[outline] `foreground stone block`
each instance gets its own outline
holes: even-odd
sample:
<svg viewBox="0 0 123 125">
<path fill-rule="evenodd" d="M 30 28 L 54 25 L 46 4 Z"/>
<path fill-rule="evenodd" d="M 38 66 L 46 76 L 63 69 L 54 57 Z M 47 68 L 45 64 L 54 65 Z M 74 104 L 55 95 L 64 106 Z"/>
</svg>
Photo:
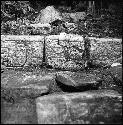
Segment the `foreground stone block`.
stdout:
<svg viewBox="0 0 123 125">
<path fill-rule="evenodd" d="M 9 103 L 2 99 L 1 102 L 1 123 L 4 124 L 37 124 L 37 118 L 36 109 L 35 100 L 27 99 L 23 99 L 19 100 L 19 102 L 13 104 Z"/>
<path fill-rule="evenodd" d="M 122 100 L 122 96 L 115 91 L 107 90 L 97 90 L 99 91 L 93 90 L 95 91 L 89 91 L 81 93 L 62 94 L 43 96 L 45 97 L 40 97 L 36 99 L 36 108 L 38 120 L 38 124 L 87 124 L 110 123 L 120 123 L 121 125 L 122 121 L 122 106 L 121 102 Z"/>
</svg>

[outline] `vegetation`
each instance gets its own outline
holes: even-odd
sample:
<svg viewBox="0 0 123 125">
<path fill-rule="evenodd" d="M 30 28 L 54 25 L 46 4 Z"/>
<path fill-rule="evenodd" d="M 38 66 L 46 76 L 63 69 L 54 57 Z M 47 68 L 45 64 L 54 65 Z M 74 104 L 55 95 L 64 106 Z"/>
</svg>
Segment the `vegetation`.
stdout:
<svg viewBox="0 0 123 125">
<path fill-rule="evenodd" d="M 122 16 L 122 10 L 120 6 L 111 4 L 109 5 L 108 9 L 100 9 L 98 13 L 96 13 L 97 9 L 93 10 L 95 12 L 91 14 L 90 13 L 87 9 L 88 7 L 87 3 L 83 5 L 82 3 L 78 3 L 76 7 L 72 10 L 70 7 L 64 7 L 64 11 L 62 8 L 62 12 L 68 11 L 68 8 L 70 13 L 71 12 L 73 12 L 73 10 L 79 11 L 81 10 L 83 11 L 87 11 L 87 16 L 86 19 L 81 21 L 81 20 L 75 23 L 76 27 L 76 28 L 69 32 L 68 30 L 67 33 L 73 33 L 83 35 L 83 34 L 87 34 L 88 36 L 107 37 L 121 37 L 122 33 L 122 20 L 121 22 Z M 29 28 L 27 28 L 27 25 L 31 23 L 34 23 L 34 21 L 38 13 L 37 11 L 32 8 L 32 3 L 31 3 L 28 1 L 1 1 L 1 16 L 2 20 L 1 27 L 1 34 L 5 34 L 22 35 L 27 35 L 31 32 Z M 54 30 L 52 31 L 56 34 L 62 30 Z M 38 3 L 37 5 L 39 9 L 39 5 L 43 7 L 44 7 L 43 3 L 42 5 Z M 84 25 L 86 22 L 86 28 L 85 25 Z M 76 9 L 79 8 L 81 9 Z M 83 7 L 84 5 L 84 9 Z"/>
</svg>

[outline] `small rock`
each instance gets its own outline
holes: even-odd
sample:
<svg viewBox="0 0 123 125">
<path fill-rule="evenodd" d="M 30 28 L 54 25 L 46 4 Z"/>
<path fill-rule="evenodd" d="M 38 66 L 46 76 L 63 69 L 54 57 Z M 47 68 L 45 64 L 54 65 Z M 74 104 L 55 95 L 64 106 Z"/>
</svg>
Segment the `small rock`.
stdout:
<svg viewBox="0 0 123 125">
<path fill-rule="evenodd" d="M 110 66 L 113 67 L 123 65 L 119 63 L 114 63 Z"/>
<path fill-rule="evenodd" d="M 46 23 L 50 23 L 58 19 L 59 20 L 63 19 L 62 18 L 61 13 L 57 10 L 53 7 L 55 6 L 47 6 L 46 8 L 41 10 L 38 16 L 35 20 L 35 23 L 40 23 L 45 24 Z"/>
</svg>

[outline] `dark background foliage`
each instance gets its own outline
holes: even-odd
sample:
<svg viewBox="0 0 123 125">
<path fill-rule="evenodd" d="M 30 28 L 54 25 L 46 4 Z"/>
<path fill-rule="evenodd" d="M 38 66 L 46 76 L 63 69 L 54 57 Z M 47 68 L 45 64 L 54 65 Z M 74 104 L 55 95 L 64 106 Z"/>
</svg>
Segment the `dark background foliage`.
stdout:
<svg viewBox="0 0 123 125">
<path fill-rule="evenodd" d="M 47 6 L 54 5 L 56 9 L 60 7 L 58 6 L 62 6 L 66 9 L 62 9 L 61 12 L 70 12 L 68 13 L 75 12 L 80 12 L 84 11 L 88 14 L 87 10 L 88 10 L 89 3 L 88 2 L 90 1 L 74 0 L 59 0 L 61 1 L 49 0 L 47 1 L 43 0 L 39 1 L 35 0 L 36 1 L 1 1 L 1 21 L 2 19 L 1 28 L 2 34 L 26 34 L 24 35 L 29 34 L 29 31 L 23 26 L 21 25 L 24 25 L 28 23 L 33 23 L 33 22 L 40 12 L 40 10 L 45 8 Z M 109 0 L 107 1 L 102 0 L 98 1 L 95 1 L 95 13 L 93 16 L 86 19 L 87 23 L 87 29 L 84 28 L 83 25 L 84 22 L 77 22 L 78 24 L 78 28 L 72 32 L 75 33 L 75 32 L 81 35 L 85 32 L 89 35 L 89 34 L 100 37 L 107 37 L 105 36 L 112 37 L 121 37 L 122 35 L 122 10 L 123 2 L 119 0 Z M 16 25 L 16 29 L 15 26 L 13 29 L 13 25 Z M 71 7 L 71 9 L 70 10 L 67 8 Z M 15 24 L 11 23 L 14 21 Z M 83 4 L 78 4 L 81 2 Z M 81 30 L 80 28 L 81 26 Z"/>
</svg>

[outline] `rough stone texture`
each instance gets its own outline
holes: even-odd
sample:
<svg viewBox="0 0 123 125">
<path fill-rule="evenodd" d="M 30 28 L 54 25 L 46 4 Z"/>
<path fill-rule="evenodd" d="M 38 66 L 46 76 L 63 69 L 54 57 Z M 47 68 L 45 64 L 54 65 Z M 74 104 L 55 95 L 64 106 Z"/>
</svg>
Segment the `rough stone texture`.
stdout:
<svg viewBox="0 0 123 125">
<path fill-rule="evenodd" d="M 88 90 L 98 89 L 101 85 L 101 79 L 95 75 L 89 73 L 85 73 L 71 72 L 66 71 L 62 72 L 58 72 L 55 79 L 57 83 L 57 84 L 63 91 L 68 92 L 78 92 L 76 91 L 80 92 Z"/>
<path fill-rule="evenodd" d="M 95 82 L 100 80 L 100 78 L 93 74 L 84 72 L 72 72 L 66 71 L 62 71 L 57 74 L 64 74 L 68 75 L 76 82 L 77 86 L 81 86 L 81 84 L 88 84 L 91 83 L 89 84 L 93 83 L 97 83 Z"/>
<path fill-rule="evenodd" d="M 63 18 L 65 21 L 69 21 L 71 17 L 71 20 L 72 18 L 74 22 L 76 22 L 80 20 L 82 20 L 86 17 L 86 13 L 84 12 L 77 12 L 75 13 L 62 13 Z"/>
<path fill-rule="evenodd" d="M 100 39 L 98 39 L 96 40 L 92 39 L 91 42 L 91 59 L 101 62 L 105 62 L 103 63 L 108 64 L 114 63 L 112 62 L 114 61 L 118 58 L 122 56 L 122 41 L 115 40 L 111 39 L 113 40 L 107 40 L 104 38 Z"/>
<path fill-rule="evenodd" d="M 46 8 L 41 10 L 39 16 L 35 19 L 35 23 L 40 23 L 38 22 L 43 23 L 50 23 L 58 19 L 61 20 L 62 18 L 61 13 L 57 10 L 53 7 L 55 6 L 47 6 Z"/>
<path fill-rule="evenodd" d="M 122 65 L 118 66 L 112 67 L 109 69 L 112 74 L 113 75 L 121 81 L 122 81 Z"/>
<path fill-rule="evenodd" d="M 46 46 L 46 50 L 47 60 L 49 64 L 55 66 L 53 67 L 57 67 L 69 69 L 74 69 L 76 68 L 81 69 L 79 68 L 84 67 L 84 60 L 83 63 L 81 65 L 81 66 L 76 64 L 75 62 L 77 61 L 81 61 L 82 62 L 82 56 L 84 48 L 83 44 L 84 44 L 83 42 L 75 41 L 76 42 L 72 41 L 74 42 L 67 41 L 63 41 L 53 40 L 47 39 Z M 75 47 L 72 46 L 74 46 L 78 47 L 81 51 L 82 52 L 78 51 Z"/>
<path fill-rule="evenodd" d="M 77 93 L 53 95 L 49 95 L 44 97 L 40 97 L 36 99 L 36 108 L 38 120 L 38 124 L 83 124 L 96 124 L 107 123 L 111 124 L 117 123 L 121 124 L 122 122 L 122 96 L 120 95 L 116 92 L 114 91 L 104 90 L 102 91 L 90 91 L 81 93 Z"/>
<path fill-rule="evenodd" d="M 98 77 L 89 73 L 79 72 L 73 72 L 63 71 L 65 72 L 52 71 L 48 73 L 42 73 L 42 71 L 38 72 L 23 72 L 7 71 L 1 74 L 1 112 L 2 113 L 1 122 L 5 124 L 11 123 L 16 124 L 37 124 L 49 123 L 54 124 L 52 123 L 75 124 L 85 124 L 92 123 L 90 124 L 105 123 L 121 123 L 122 117 L 122 97 L 118 92 L 109 90 L 104 90 L 81 92 L 86 90 L 84 86 L 88 85 L 94 87 L 90 85 L 96 85 L 96 81 L 100 80 Z M 67 85 L 68 89 L 64 88 L 64 90 L 56 83 L 56 79 L 60 81 Z M 68 77 L 73 79 L 75 82 L 71 81 L 71 79 L 67 79 Z M 78 86 L 79 89 L 75 89 L 75 86 Z M 73 91 L 71 91 L 71 86 L 73 87 Z M 66 94 L 69 92 L 73 92 L 74 93 Z M 51 93 L 53 95 L 46 95 Z M 56 72 L 58 77 L 56 78 Z M 89 88 L 87 86 L 87 91 Z M 36 103 L 34 102 L 36 98 Z M 115 75 L 115 70 L 114 73 Z"/>
<path fill-rule="evenodd" d="M 37 124 L 37 120 L 36 107 L 35 100 L 27 99 L 22 99 L 18 102 L 13 104 L 5 101 L 5 100 L 2 99 L 1 102 L 1 123 L 4 124 Z"/>
<path fill-rule="evenodd" d="M 10 63 L 9 61 L 9 65 L 14 65 L 12 66 L 19 65 L 23 65 L 25 62 L 25 60 L 27 64 L 31 62 L 37 63 L 42 60 L 43 52 L 43 42 L 41 41 L 32 41 L 34 42 L 28 41 L 30 42 L 26 41 L 1 41 L 1 58 L 5 59 L 9 59 Z M 27 55 L 27 62 L 26 59 L 26 53 Z"/>
<path fill-rule="evenodd" d="M 115 59 L 113 63 L 118 63 L 122 64 L 122 56 L 119 58 L 117 58 L 116 61 Z"/>
<path fill-rule="evenodd" d="M 71 86 L 76 86 L 78 84 L 72 79 L 73 78 L 68 75 L 64 73 L 57 73 L 56 78 L 56 80 L 66 85 Z"/>
<path fill-rule="evenodd" d="M 35 24 L 31 24 L 27 27 L 31 29 L 32 29 L 30 34 L 33 35 L 44 35 L 52 33 L 51 32 L 51 26 L 48 22 L 48 24 L 37 23 Z"/>
<path fill-rule="evenodd" d="M 6 68 L 6 66 L 1 64 L 1 70 L 5 70 Z"/>
<path fill-rule="evenodd" d="M 82 56 L 84 49 L 84 42 L 82 41 L 72 41 L 72 42 L 67 40 L 65 41 L 59 40 L 61 41 L 55 40 L 53 40 L 47 39 L 46 46 L 46 51 L 47 59 L 49 64 L 54 66 L 55 67 L 59 67 L 69 69 L 83 69 L 84 65 L 84 61 L 82 57 Z M 105 65 L 110 64 L 115 60 L 120 57 L 121 57 L 122 53 L 122 46 L 121 41 L 110 39 L 111 40 L 101 39 L 92 39 L 91 37 L 91 42 L 90 57 L 93 61 L 100 62 L 104 63 Z M 75 62 L 79 62 L 82 64 L 80 65 Z"/>
<path fill-rule="evenodd" d="M 54 67 L 58 67 L 68 69 L 83 69 L 84 65 L 84 61 L 82 57 L 82 56 L 84 49 L 84 43 L 82 37 L 80 38 L 77 34 L 77 38 L 79 38 L 79 41 L 68 41 L 67 38 L 70 37 L 72 37 L 70 39 L 74 38 L 76 35 L 68 35 L 64 36 L 66 39 L 64 42 L 63 39 L 58 36 L 57 39 L 61 39 L 59 41 L 54 38 L 54 40 L 47 37 L 45 43 L 46 41 L 46 49 L 47 63 L 48 63 Z M 33 41 L 33 42 L 7 41 L 2 41 L 1 44 L 1 57 L 4 58 L 9 58 L 9 59 L 13 65 L 20 65 L 24 63 L 26 59 L 26 55 L 27 53 L 27 63 L 31 62 L 34 63 L 39 63 L 42 61 L 43 51 L 43 40 L 39 42 Z M 98 39 L 96 40 L 91 38 L 91 47 L 90 58 L 95 61 L 102 62 L 106 64 L 110 64 L 115 60 L 120 57 L 121 57 L 122 51 L 122 47 L 121 40 L 116 40 Z M 80 64 L 76 63 L 78 62 L 82 63 Z M 26 48 L 27 48 L 27 52 L 26 53 Z M 25 45 L 26 43 L 26 47 Z"/>
<path fill-rule="evenodd" d="M 111 67 L 108 69 L 104 70 L 102 74 L 103 74 L 103 78 L 101 78 L 105 81 L 103 82 L 108 85 L 113 84 L 115 88 L 116 86 L 121 87 L 121 93 L 122 91 L 122 65 L 120 66 Z"/>
<path fill-rule="evenodd" d="M 54 80 L 53 76 L 51 75 L 42 76 L 41 74 L 39 75 L 34 74 L 30 73 L 22 72 L 14 72 L 10 71 L 12 72 L 4 73 L 1 75 L 1 97 L 7 101 L 11 100 L 12 99 L 13 99 L 15 103 L 17 101 L 21 98 L 36 98 L 43 95 L 48 93 L 49 91 L 49 85 L 52 84 L 53 84 Z"/>
</svg>

